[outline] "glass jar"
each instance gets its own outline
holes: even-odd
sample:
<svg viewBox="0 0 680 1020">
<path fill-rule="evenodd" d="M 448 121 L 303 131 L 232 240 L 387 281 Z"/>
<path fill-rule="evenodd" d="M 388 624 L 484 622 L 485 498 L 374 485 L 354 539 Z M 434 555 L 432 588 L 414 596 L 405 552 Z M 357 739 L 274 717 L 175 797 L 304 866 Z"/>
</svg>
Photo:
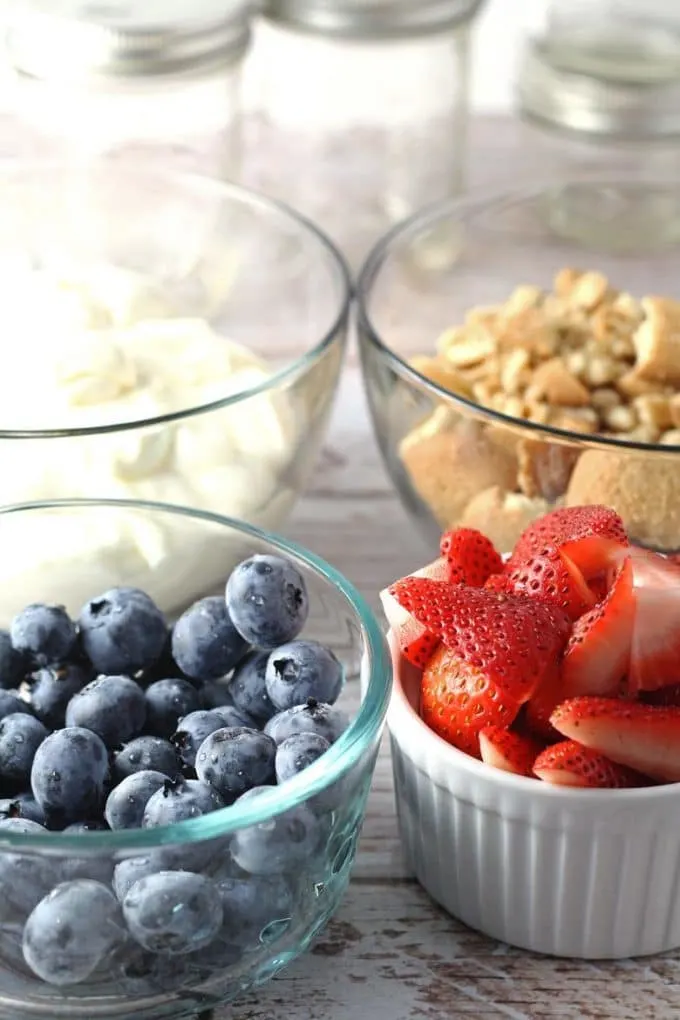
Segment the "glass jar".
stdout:
<svg viewBox="0 0 680 1020">
<path fill-rule="evenodd" d="M 23 0 L 10 11 L 6 35 L 4 98 L 7 110 L 15 122 L 16 148 L 20 155 L 44 154 L 86 159 L 103 155 L 118 159 L 159 159 L 164 166 L 195 169 L 221 177 L 238 178 L 241 169 L 241 65 L 252 35 L 248 0 L 233 0 L 230 6 L 219 0 L 145 0 L 141 5 L 130 0 L 97 3 L 84 0 Z"/>
<path fill-rule="evenodd" d="M 330 233 L 356 268 L 373 241 L 391 224 L 432 201 L 456 195 L 464 187 L 468 106 L 470 24 L 482 0 L 375 0 L 369 4 L 346 0 L 330 5 L 322 0 L 268 0 L 258 29 L 251 68 L 259 88 L 256 103 L 260 113 L 252 140 L 252 183 L 294 205 Z"/>
</svg>

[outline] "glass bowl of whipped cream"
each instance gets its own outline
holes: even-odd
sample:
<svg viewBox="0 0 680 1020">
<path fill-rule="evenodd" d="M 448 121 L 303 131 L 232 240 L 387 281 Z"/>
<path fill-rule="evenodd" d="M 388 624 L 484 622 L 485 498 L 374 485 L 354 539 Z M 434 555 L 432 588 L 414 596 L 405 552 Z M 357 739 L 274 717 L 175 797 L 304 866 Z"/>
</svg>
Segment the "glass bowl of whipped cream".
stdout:
<svg viewBox="0 0 680 1020">
<path fill-rule="evenodd" d="M 28 164 L 19 160 L 0 167 L 3 195 L 0 222 L 0 271 L 3 281 L 2 325 L 6 354 L 0 380 L 0 505 L 64 498 L 148 499 L 223 514 L 269 529 L 278 529 L 288 516 L 309 475 L 323 437 L 338 380 L 347 334 L 352 285 L 343 259 L 318 229 L 285 207 L 232 184 L 144 167 L 125 169 L 112 163 Z M 113 584 L 123 566 L 150 578 L 172 540 L 162 526 L 125 528 L 110 534 L 86 531 L 61 553 L 66 560 L 97 562 Z M 188 543 L 185 554 L 201 574 L 195 581 L 203 589 L 211 569 L 220 577 L 221 564 Z M 24 546 L 17 553 L 25 561 L 32 551 Z M 170 591 L 163 609 L 172 609 Z"/>
</svg>

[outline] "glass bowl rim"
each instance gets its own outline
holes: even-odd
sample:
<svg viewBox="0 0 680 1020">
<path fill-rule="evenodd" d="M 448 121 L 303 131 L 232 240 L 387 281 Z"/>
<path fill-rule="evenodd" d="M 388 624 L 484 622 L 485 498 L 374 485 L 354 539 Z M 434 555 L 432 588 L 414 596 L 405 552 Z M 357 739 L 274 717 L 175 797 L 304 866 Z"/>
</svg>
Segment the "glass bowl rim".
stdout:
<svg viewBox="0 0 680 1020">
<path fill-rule="evenodd" d="M 407 382 L 431 394 L 437 401 L 469 413 L 490 424 L 503 425 L 517 431 L 526 431 L 535 438 L 545 437 L 566 444 L 597 449 L 658 453 L 667 456 L 680 453 L 680 444 L 664 444 L 620 439 L 560 428 L 509 415 L 447 390 L 414 368 L 385 341 L 374 324 L 368 308 L 375 283 L 382 270 L 402 242 L 411 243 L 421 234 L 444 220 L 464 222 L 501 204 L 537 198 L 567 185 L 643 183 L 643 179 L 634 173 L 617 169 L 616 173 L 592 172 L 577 176 L 538 180 L 515 188 L 473 189 L 463 197 L 430 203 L 395 225 L 376 242 L 366 257 L 358 273 L 355 289 L 359 343 L 370 343 L 377 349 L 395 373 Z M 669 178 L 644 178 L 644 183 L 666 188 L 680 194 L 680 183 Z M 667 247 L 680 249 L 680 244 Z"/>
<path fill-rule="evenodd" d="M 303 375 L 336 340 L 345 346 L 348 323 L 353 300 L 353 283 L 347 261 L 332 239 L 311 220 L 290 206 L 255 189 L 195 172 L 166 170 L 148 167 L 133 169 L 116 168 L 116 175 L 131 178 L 148 176 L 159 180 L 172 181 L 199 192 L 216 193 L 241 205 L 265 210 L 267 215 L 276 214 L 295 224 L 298 230 L 310 237 L 328 257 L 329 274 L 336 277 L 339 290 L 338 309 L 325 334 L 303 353 L 262 382 L 220 399 L 170 412 L 145 418 L 73 428 L 12 429 L 0 428 L 0 439 L 36 439 L 63 438 L 115 433 L 176 422 L 236 405 L 241 402 L 277 389 Z M 0 160 L 0 183 L 18 175 L 20 179 L 33 173 L 48 175 L 61 171 L 78 172 L 78 163 L 67 160 L 50 160 L 18 159 Z"/>
<path fill-rule="evenodd" d="M 28 835 L 0 829 L 0 846 L 18 851 L 47 851 L 57 856 L 61 852 L 88 854 L 134 851 L 138 854 L 167 845 L 182 845 L 226 836 L 240 829 L 264 822 L 281 813 L 303 803 L 349 771 L 380 731 L 386 717 L 392 686 L 392 664 L 382 629 L 367 602 L 352 584 L 329 563 L 290 540 L 263 530 L 239 520 L 207 511 L 154 501 L 115 499 L 55 499 L 0 506 L 0 527 L 4 515 L 58 509 L 92 509 L 106 507 L 162 513 L 218 525 L 267 545 L 282 555 L 292 555 L 342 594 L 356 615 L 364 640 L 363 667 L 369 680 L 360 688 L 365 694 L 356 715 L 342 735 L 316 762 L 280 787 L 196 818 L 157 828 L 111 831 L 95 831 L 68 835 L 60 831 Z"/>
</svg>

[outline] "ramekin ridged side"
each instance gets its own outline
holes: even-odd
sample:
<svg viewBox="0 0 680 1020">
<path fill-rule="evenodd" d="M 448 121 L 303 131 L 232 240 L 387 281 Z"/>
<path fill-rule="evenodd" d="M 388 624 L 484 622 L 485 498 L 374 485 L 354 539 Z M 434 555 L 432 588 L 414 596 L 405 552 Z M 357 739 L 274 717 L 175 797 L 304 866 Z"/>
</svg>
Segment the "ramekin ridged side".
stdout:
<svg viewBox="0 0 680 1020">
<path fill-rule="evenodd" d="M 621 791 L 571 789 L 553 786 L 493 769 L 453 748 L 431 731 L 418 716 L 419 673 L 402 659 L 391 640 L 394 668 L 394 686 L 388 717 L 400 834 L 407 863 L 424 889 L 450 913 L 478 931 L 518 947 L 550 955 L 591 959 L 614 959 L 653 954 L 680 947 L 680 784 Z"/>
</svg>

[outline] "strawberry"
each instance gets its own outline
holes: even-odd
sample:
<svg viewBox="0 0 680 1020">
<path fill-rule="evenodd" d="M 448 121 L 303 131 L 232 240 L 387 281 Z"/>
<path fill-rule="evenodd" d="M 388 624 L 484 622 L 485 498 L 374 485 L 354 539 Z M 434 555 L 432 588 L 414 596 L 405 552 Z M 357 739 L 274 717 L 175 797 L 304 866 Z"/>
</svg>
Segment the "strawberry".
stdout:
<svg viewBox="0 0 680 1020">
<path fill-rule="evenodd" d="M 655 691 L 644 691 L 640 693 L 641 700 L 645 703 L 653 705 L 670 706 L 680 707 L 680 684 L 665 687 Z"/>
<path fill-rule="evenodd" d="M 438 646 L 440 641 L 436 636 L 429 633 L 426 628 L 400 606 L 397 601 L 390 596 L 385 588 L 380 594 L 383 610 L 393 632 L 397 638 L 401 653 L 410 663 L 418 668 L 423 669 Z M 448 578 L 449 570 L 447 560 L 442 556 L 415 572 L 413 576 L 444 580 Z"/>
<path fill-rule="evenodd" d="M 518 775 L 531 776 L 534 762 L 541 749 L 541 745 L 529 737 L 498 726 L 488 726 L 479 732 L 479 743 L 482 761 L 502 770 Z"/>
<path fill-rule="evenodd" d="M 560 733 L 606 756 L 612 760 L 660 781 L 674 782 L 680 780 L 680 707 L 652 706 L 640 703 L 610 698 L 590 697 L 577 697 L 564 702 L 552 713 L 551 722 Z"/>
<path fill-rule="evenodd" d="M 671 562 L 664 556 L 634 547 L 630 552 L 633 566 L 636 606 L 631 648 L 631 661 L 629 673 L 629 687 L 632 692 L 649 691 L 677 684 L 680 680 L 680 567 Z"/>
<path fill-rule="evenodd" d="M 490 539 L 474 528 L 459 528 L 443 533 L 440 544 L 440 554 L 447 560 L 449 569 L 448 580 L 452 583 L 460 583 L 475 587 L 482 587 L 491 575 L 500 573 L 503 568 L 503 561 Z"/>
<path fill-rule="evenodd" d="M 514 556 L 505 568 L 509 592 L 522 594 L 561 606 L 572 620 L 576 619 L 595 604 L 595 596 L 576 567 L 569 560 L 564 558 L 558 549 L 545 547 L 542 551 L 519 563 L 514 563 Z"/>
<path fill-rule="evenodd" d="M 561 674 L 557 664 L 554 669 L 547 674 L 524 707 L 524 722 L 530 734 L 545 743 L 552 743 L 560 739 L 560 735 L 550 723 L 550 717 L 553 711 L 563 698 L 561 690 Z"/>
<path fill-rule="evenodd" d="M 431 729 L 450 744 L 475 757 L 480 757 L 479 732 L 486 727 L 494 725 L 507 729 L 519 711 L 519 703 L 508 690 L 499 688 L 488 674 L 463 660 L 455 651 L 441 644 L 422 673 L 420 713 L 423 720 Z"/>
<path fill-rule="evenodd" d="M 464 665 L 471 668 L 481 680 L 488 680 L 504 695 L 508 695 L 519 704 L 527 700 L 559 656 L 567 640 L 570 624 L 566 614 L 559 608 L 526 597 L 498 594 L 484 589 L 453 585 L 425 578 L 404 578 L 387 589 L 390 595 L 431 633 L 437 635 L 446 647 L 452 650 Z"/>
<path fill-rule="evenodd" d="M 619 691 L 622 680 L 628 669 L 630 660 L 631 638 L 635 613 L 635 602 L 633 588 L 633 569 L 631 561 L 628 557 L 620 567 L 614 583 L 605 599 L 578 619 L 575 623 L 564 653 L 561 685 L 562 699 L 579 695 L 613 695 Z"/>
<path fill-rule="evenodd" d="M 599 505 L 560 508 L 541 517 L 528 526 L 520 537 L 514 548 L 511 561 L 514 566 L 524 563 L 547 548 L 558 548 L 587 580 L 601 573 L 611 563 L 611 556 L 619 549 L 629 544 L 622 521 L 618 514 L 610 508 Z"/>
<path fill-rule="evenodd" d="M 533 772 L 541 780 L 556 785 L 591 788 L 622 788 L 639 786 L 646 784 L 644 778 L 634 771 L 610 760 L 592 749 L 585 747 L 573 740 L 565 740 L 551 746 L 540 753 L 533 764 Z"/>
<path fill-rule="evenodd" d="M 510 588 L 507 576 L 503 573 L 497 573 L 488 577 L 483 587 L 487 590 L 506 594 L 510 593 Z"/>
</svg>

